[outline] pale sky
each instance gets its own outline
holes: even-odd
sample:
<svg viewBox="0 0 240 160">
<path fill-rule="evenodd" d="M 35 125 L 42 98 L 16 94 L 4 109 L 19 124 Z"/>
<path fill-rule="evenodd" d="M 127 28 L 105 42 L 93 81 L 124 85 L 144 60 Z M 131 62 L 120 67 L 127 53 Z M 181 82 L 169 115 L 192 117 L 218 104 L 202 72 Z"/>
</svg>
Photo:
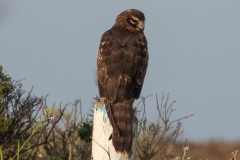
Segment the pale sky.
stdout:
<svg viewBox="0 0 240 160">
<path fill-rule="evenodd" d="M 154 0 L 148 1 L 144 0 L 132 1 L 127 0 L 117 1 L 106 0 L 96 1 L 64 0 L 43 0 L 39 1 L 29 0 L 0 0 L 0 63 L 4 68 L 5 72 L 17 80 L 23 79 L 24 89 L 28 90 L 34 85 L 34 94 L 40 96 L 48 94 L 48 105 L 72 102 L 76 99 L 81 98 L 85 114 L 89 111 L 92 99 L 99 92 L 95 83 L 96 73 L 96 58 L 101 35 L 107 30 L 111 28 L 117 15 L 124 10 L 135 7 L 145 13 L 146 21 L 145 34 L 147 38 L 150 58 L 148 70 L 141 96 L 156 94 L 169 93 L 171 100 L 176 100 L 176 110 L 173 119 L 190 114 L 196 115 L 183 121 L 184 134 L 180 138 L 192 140 L 207 140 L 212 138 L 216 140 L 240 140 L 240 134 L 240 42 L 240 0 Z M 157 116 L 155 107 L 156 103 L 154 97 L 149 97 L 147 101 L 147 110 L 150 120 L 156 120 Z"/>
</svg>

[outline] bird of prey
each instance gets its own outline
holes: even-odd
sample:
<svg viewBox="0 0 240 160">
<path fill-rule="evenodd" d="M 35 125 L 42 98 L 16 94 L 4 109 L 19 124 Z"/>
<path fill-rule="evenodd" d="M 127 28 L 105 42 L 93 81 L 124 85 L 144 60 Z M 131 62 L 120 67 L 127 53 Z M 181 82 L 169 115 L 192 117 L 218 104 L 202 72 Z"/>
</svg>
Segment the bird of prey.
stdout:
<svg viewBox="0 0 240 160">
<path fill-rule="evenodd" d="M 119 152 L 130 152 L 133 137 L 132 133 L 133 113 L 133 104 L 134 100 L 139 98 L 142 88 L 148 64 L 148 54 L 147 41 L 144 34 L 145 15 L 141 11 L 134 9 L 131 9 L 124 11 L 117 16 L 115 23 L 112 28 L 104 33 L 101 38 L 97 60 L 97 65 L 98 85 L 100 97 L 105 103 L 107 110 L 108 117 L 113 128 L 113 132 L 110 138 L 116 151 Z"/>
</svg>

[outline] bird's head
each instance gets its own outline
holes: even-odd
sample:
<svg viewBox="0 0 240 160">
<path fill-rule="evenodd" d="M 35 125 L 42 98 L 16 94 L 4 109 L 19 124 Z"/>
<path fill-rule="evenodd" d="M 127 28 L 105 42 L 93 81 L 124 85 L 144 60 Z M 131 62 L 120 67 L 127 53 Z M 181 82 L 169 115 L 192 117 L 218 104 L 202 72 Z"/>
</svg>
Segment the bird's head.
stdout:
<svg viewBox="0 0 240 160">
<path fill-rule="evenodd" d="M 117 16 L 115 26 L 122 28 L 124 28 L 132 32 L 144 31 L 144 24 L 145 18 L 144 14 L 140 11 L 135 9 L 130 9 L 125 11 L 124 11 Z"/>
</svg>

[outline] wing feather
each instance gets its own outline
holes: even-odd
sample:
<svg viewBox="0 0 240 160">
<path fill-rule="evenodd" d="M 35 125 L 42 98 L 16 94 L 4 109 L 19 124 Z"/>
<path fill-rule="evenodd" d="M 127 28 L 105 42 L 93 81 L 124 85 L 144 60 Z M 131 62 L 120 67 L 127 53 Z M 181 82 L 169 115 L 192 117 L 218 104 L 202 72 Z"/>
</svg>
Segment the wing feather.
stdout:
<svg viewBox="0 0 240 160">
<path fill-rule="evenodd" d="M 109 30 L 103 34 L 99 48 L 98 59 L 97 57 L 98 77 L 98 83 L 99 87 L 100 97 L 105 98 L 110 102 L 117 101 L 133 99 L 138 99 L 141 93 L 142 87 L 148 64 L 148 55 L 147 42 L 145 37 L 143 33 L 137 35 L 133 34 L 116 32 L 113 30 Z"/>
</svg>

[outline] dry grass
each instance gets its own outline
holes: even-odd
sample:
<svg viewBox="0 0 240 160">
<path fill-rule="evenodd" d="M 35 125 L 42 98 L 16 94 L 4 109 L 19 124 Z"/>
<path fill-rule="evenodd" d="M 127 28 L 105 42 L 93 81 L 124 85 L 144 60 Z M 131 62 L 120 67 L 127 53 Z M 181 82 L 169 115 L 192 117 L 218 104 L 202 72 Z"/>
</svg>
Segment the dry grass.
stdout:
<svg viewBox="0 0 240 160">
<path fill-rule="evenodd" d="M 174 146 L 172 150 L 174 156 L 173 157 L 168 159 L 169 160 L 240 160 L 240 155 L 238 151 L 240 148 L 240 142 L 237 143 L 216 141 L 210 141 L 206 142 L 190 143 L 187 145 L 182 142 L 177 142 Z M 160 155 L 156 155 L 152 160 L 165 160 Z"/>
<path fill-rule="evenodd" d="M 233 143 L 231 142 L 212 141 L 211 141 L 206 142 L 190 143 L 187 145 L 189 146 L 189 150 L 186 155 L 185 157 L 188 158 L 188 156 L 190 160 L 239 160 L 239 156 L 237 150 L 240 149 L 240 142 Z M 174 146 L 177 148 L 181 148 L 184 144 L 185 143 L 178 143 Z M 178 153 L 179 155 L 179 150 Z"/>
</svg>

